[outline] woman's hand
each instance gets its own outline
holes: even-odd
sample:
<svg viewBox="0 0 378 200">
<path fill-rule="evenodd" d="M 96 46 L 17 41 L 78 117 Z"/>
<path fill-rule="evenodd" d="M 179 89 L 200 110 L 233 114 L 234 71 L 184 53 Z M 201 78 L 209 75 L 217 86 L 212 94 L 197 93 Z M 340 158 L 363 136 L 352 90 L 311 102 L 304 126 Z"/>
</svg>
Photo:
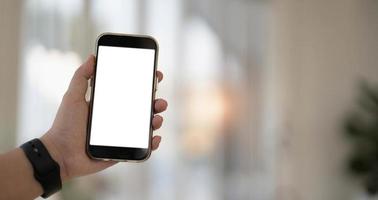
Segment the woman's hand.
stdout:
<svg viewBox="0 0 378 200">
<path fill-rule="evenodd" d="M 88 86 L 88 80 L 91 78 L 94 71 L 94 65 L 95 59 L 92 54 L 76 71 L 72 79 L 68 89 L 64 96 L 53 124 L 49 131 L 41 137 L 41 139 L 54 159 L 59 163 L 61 171 L 61 177 L 63 181 L 76 177 L 94 173 L 102 170 L 115 164 L 117 162 L 111 161 L 98 161 L 90 159 L 85 152 L 86 138 L 86 131 L 88 111 L 88 103 L 85 98 L 85 96 Z M 165 111 L 167 107 L 167 102 L 162 99 L 156 99 L 154 106 L 154 112 L 159 113 Z M 160 115 L 155 115 L 153 119 L 153 129 L 155 130 L 161 127 L 163 119 Z M 156 150 L 159 146 L 161 140 L 161 136 L 153 136 L 152 143 L 152 149 Z M 157 72 L 157 76 L 160 82 L 164 76 L 161 72 Z"/>
</svg>

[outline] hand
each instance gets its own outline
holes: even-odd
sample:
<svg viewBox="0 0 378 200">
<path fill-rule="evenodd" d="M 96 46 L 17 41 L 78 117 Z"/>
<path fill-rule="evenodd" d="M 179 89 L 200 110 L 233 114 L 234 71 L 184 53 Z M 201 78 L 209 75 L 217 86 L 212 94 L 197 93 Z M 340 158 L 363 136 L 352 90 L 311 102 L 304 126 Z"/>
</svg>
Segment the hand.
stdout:
<svg viewBox="0 0 378 200">
<path fill-rule="evenodd" d="M 88 109 L 88 103 L 85 99 L 85 95 L 88 87 L 88 81 L 91 77 L 94 71 L 94 64 L 95 60 L 92 54 L 76 71 L 72 79 L 68 89 L 64 96 L 52 126 L 50 129 L 41 139 L 54 159 L 59 163 L 61 172 L 61 177 L 63 181 L 76 177 L 94 173 L 116 164 L 114 161 L 98 161 L 90 159 L 85 152 L 86 138 L 86 132 Z M 154 101 L 154 112 L 159 113 L 165 111 L 167 107 L 167 102 L 161 98 Z M 152 122 L 154 131 L 162 126 L 163 119 L 160 115 L 155 115 Z M 155 150 L 157 149 L 161 140 L 161 136 L 153 136 L 152 143 L 152 149 Z M 158 71 L 157 76 L 160 82 L 164 75 Z"/>
</svg>

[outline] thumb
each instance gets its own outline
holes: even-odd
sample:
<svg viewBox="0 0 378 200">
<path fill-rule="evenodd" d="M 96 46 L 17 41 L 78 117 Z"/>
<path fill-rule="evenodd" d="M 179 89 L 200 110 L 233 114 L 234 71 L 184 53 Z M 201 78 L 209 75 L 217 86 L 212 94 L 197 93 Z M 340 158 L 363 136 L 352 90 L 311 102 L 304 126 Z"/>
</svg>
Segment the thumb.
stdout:
<svg viewBox="0 0 378 200">
<path fill-rule="evenodd" d="M 85 96 L 87 89 L 88 85 L 88 81 L 91 77 L 94 71 L 95 56 L 91 55 L 87 58 L 86 62 L 81 65 L 75 72 L 71 81 L 68 89 L 67 94 L 71 99 L 72 100 L 85 100 Z"/>
</svg>

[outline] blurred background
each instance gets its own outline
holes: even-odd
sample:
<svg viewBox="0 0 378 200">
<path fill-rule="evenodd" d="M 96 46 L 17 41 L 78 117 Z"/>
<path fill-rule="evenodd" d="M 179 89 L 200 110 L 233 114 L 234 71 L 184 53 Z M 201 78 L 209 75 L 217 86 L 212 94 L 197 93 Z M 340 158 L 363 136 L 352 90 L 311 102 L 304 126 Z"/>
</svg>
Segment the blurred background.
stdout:
<svg viewBox="0 0 378 200">
<path fill-rule="evenodd" d="M 149 161 L 141 164 L 123 163 L 97 174 L 69 181 L 60 193 L 50 198 L 55 200 L 78 199 L 163 199 L 214 200 L 221 199 L 296 200 L 375 199 L 365 192 L 363 181 L 348 171 L 347 159 L 353 150 L 351 143 L 344 135 L 343 122 L 349 111 L 354 109 L 359 92 L 358 85 L 362 80 L 378 84 L 378 0 L 131 0 L 0 0 L 0 151 L 4 152 L 34 137 L 40 136 L 50 128 L 61 99 L 75 70 L 89 54 L 94 53 L 95 38 L 102 32 L 114 32 L 148 34 L 156 37 L 160 44 L 159 68 L 166 75 L 156 95 L 168 99 L 170 107 L 164 115 L 165 121 L 163 127 L 157 132 L 164 137 L 159 149 L 155 152 Z"/>
</svg>

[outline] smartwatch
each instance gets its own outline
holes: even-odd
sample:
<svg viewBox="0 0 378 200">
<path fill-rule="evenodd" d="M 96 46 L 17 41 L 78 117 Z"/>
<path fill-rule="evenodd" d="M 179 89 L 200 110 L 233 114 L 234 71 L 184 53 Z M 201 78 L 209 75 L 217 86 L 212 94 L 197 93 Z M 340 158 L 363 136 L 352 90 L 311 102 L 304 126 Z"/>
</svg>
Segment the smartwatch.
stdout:
<svg viewBox="0 0 378 200">
<path fill-rule="evenodd" d="M 25 153 L 33 168 L 34 178 L 39 182 L 42 187 L 44 192 L 41 196 L 44 198 L 46 198 L 58 191 L 62 188 L 62 184 L 60 174 L 60 167 L 58 163 L 51 157 L 48 151 L 42 142 L 38 139 L 34 139 L 21 145 L 20 147 Z"/>
</svg>

